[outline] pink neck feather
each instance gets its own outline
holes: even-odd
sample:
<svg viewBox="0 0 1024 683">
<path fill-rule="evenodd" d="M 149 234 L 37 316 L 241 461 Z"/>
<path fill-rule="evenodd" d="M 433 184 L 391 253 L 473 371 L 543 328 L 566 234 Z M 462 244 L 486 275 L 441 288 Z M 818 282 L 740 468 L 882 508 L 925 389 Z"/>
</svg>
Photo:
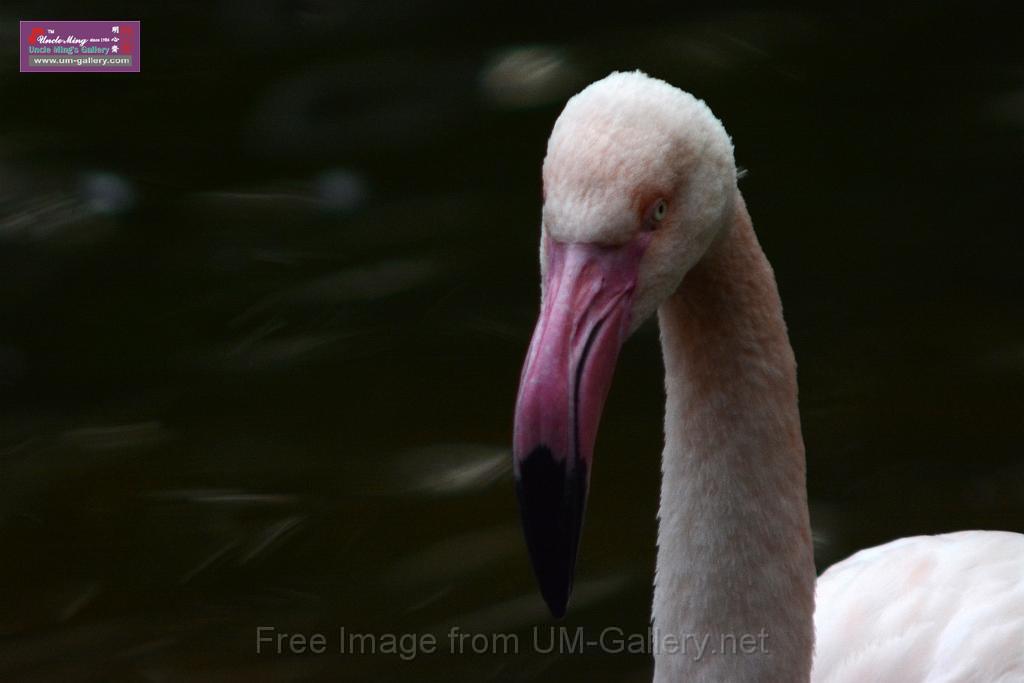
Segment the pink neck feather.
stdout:
<svg viewBox="0 0 1024 683">
<path fill-rule="evenodd" d="M 806 496 L 804 451 L 797 402 L 796 369 L 773 272 L 757 241 L 744 202 L 739 198 L 732 226 L 687 275 L 678 291 L 659 310 L 667 393 L 657 568 L 653 617 L 656 633 L 676 635 L 686 646 L 686 653 L 656 655 L 656 681 L 808 681 L 813 647 L 813 603 L 815 575 Z"/>
</svg>

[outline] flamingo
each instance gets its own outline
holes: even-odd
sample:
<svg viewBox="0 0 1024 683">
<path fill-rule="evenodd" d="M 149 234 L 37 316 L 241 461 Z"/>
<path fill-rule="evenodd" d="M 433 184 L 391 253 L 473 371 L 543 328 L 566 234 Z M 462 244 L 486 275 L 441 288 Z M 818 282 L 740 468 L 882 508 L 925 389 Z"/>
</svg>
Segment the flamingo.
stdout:
<svg viewBox="0 0 1024 683">
<path fill-rule="evenodd" d="M 522 372 L 515 412 L 513 466 L 523 528 L 538 588 L 554 617 L 563 617 L 570 597 L 599 421 L 621 345 L 642 322 L 657 311 L 666 378 L 665 429 L 652 626 L 655 681 L 884 683 L 1024 681 L 1024 534 L 994 531 L 971 531 L 900 539 L 853 555 L 816 578 L 806 490 L 805 457 L 797 401 L 796 367 L 771 266 L 760 247 L 739 189 L 731 139 L 704 101 L 640 72 L 615 72 L 571 97 L 553 127 L 543 165 L 544 197 L 541 232 L 541 310 Z M 712 644 L 699 656 L 691 646 L 703 640 Z"/>
</svg>

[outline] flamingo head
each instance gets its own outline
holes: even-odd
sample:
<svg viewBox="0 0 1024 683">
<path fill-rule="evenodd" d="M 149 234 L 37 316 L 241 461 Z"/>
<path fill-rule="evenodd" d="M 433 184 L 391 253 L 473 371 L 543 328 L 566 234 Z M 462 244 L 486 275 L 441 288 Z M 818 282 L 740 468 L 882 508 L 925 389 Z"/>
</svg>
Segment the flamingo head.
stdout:
<svg viewBox="0 0 1024 683">
<path fill-rule="evenodd" d="M 513 462 L 523 527 L 533 568 L 543 596 L 554 616 L 564 616 L 571 590 L 598 425 L 620 348 L 628 336 L 678 289 L 687 271 L 700 259 L 728 223 L 738 194 L 732 144 L 722 125 L 703 102 L 662 81 L 634 72 L 611 74 L 571 98 L 554 125 L 543 166 L 544 200 L 540 256 L 542 279 L 541 310 L 522 373 L 515 414 Z"/>
</svg>

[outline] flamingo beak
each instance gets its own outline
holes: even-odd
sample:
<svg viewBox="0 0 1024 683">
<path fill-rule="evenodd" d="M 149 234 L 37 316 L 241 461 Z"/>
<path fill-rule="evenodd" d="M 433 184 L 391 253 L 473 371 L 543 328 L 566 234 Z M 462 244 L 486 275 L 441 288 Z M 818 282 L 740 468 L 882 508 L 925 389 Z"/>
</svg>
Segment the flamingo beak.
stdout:
<svg viewBox="0 0 1024 683">
<path fill-rule="evenodd" d="M 610 385 L 619 351 L 629 332 L 633 295 L 645 241 L 637 240 L 622 246 L 610 247 L 576 243 L 562 243 L 546 238 L 546 267 L 541 310 L 523 369 L 515 413 L 513 461 L 521 518 L 532 566 L 544 599 L 555 618 L 564 616 L 570 595 L 587 495 L 593 450 L 601 414 Z"/>
</svg>

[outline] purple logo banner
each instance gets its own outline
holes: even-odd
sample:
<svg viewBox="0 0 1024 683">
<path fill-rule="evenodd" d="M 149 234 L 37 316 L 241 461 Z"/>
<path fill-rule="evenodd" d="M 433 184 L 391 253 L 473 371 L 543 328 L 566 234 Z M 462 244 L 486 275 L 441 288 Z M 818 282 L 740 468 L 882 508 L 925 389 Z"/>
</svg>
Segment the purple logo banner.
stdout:
<svg viewBox="0 0 1024 683">
<path fill-rule="evenodd" d="M 139 72 L 141 68 L 140 46 L 141 42 L 141 21 L 63 21 L 29 20 L 20 22 L 20 72 Z"/>
</svg>

